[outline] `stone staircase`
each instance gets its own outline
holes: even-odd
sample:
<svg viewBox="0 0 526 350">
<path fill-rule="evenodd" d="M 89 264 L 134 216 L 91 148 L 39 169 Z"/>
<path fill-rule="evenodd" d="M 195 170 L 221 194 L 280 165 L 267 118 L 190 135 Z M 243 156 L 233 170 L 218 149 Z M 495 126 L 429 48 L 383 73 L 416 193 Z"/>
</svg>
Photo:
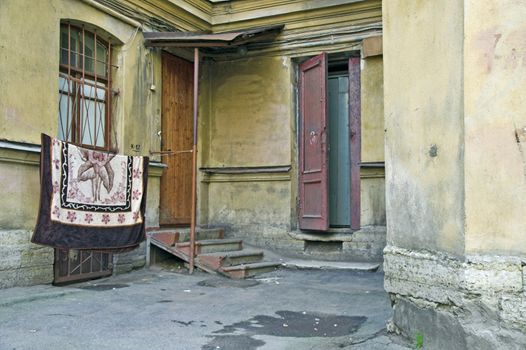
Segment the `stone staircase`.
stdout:
<svg viewBox="0 0 526 350">
<path fill-rule="evenodd" d="M 263 251 L 254 249 L 243 249 L 243 240 L 225 238 L 223 229 L 202 229 L 197 229 L 195 245 L 195 266 L 210 273 L 218 273 L 231 278 L 241 279 L 250 277 L 275 270 L 281 265 L 279 262 L 269 262 L 263 261 L 264 255 Z M 161 229 L 148 232 L 148 237 L 149 247 L 154 246 L 167 252 L 189 263 L 190 250 L 189 233 L 189 229 Z"/>
</svg>

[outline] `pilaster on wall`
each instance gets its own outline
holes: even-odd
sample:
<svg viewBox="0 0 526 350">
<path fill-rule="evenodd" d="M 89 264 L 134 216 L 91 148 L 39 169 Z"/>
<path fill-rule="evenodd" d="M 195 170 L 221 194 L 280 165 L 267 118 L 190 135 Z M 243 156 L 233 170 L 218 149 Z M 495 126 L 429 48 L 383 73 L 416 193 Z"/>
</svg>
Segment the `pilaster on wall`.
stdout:
<svg viewBox="0 0 526 350">
<path fill-rule="evenodd" d="M 526 30 L 522 20 L 526 14 L 526 4 L 518 1 L 464 0 L 446 0 L 438 2 L 409 2 L 402 0 L 390 0 L 383 2 L 386 147 L 387 247 L 384 252 L 385 286 L 394 304 L 393 328 L 414 339 L 415 334 L 423 333 L 425 349 L 522 349 L 526 347 L 526 300 L 525 285 L 526 245 L 524 241 L 524 214 L 526 210 L 526 159 L 524 152 L 526 141 L 526 103 L 521 96 L 526 89 L 526 51 L 524 41 Z"/>
</svg>

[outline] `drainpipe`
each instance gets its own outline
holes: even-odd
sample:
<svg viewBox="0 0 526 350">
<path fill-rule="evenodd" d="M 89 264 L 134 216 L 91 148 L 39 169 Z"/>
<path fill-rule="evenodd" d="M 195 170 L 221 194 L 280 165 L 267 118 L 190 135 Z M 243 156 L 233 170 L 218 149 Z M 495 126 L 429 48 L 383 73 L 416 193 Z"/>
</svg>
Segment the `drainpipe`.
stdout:
<svg viewBox="0 0 526 350">
<path fill-rule="evenodd" d="M 197 162 L 198 124 L 198 104 L 199 82 L 199 50 L 196 46 L 194 49 L 194 75 L 193 98 L 193 147 L 192 151 L 193 155 L 192 164 L 192 198 L 191 219 L 190 242 L 189 273 L 192 274 L 194 269 L 195 261 L 196 216 L 197 206 Z"/>
<path fill-rule="evenodd" d="M 130 25 L 137 28 L 137 27 L 141 27 L 142 29 L 142 25 L 141 23 L 122 14 L 110 8 L 99 3 L 94 0 L 83 0 L 81 1 L 104 12 Z"/>
</svg>

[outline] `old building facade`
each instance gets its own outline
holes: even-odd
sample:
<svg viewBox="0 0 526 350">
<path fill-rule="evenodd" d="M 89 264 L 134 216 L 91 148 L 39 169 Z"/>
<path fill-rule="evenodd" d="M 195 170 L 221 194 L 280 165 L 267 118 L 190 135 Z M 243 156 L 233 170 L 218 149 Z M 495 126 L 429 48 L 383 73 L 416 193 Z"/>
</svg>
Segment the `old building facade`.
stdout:
<svg viewBox="0 0 526 350">
<path fill-rule="evenodd" d="M 192 134 L 191 112 L 193 52 L 189 48 L 145 46 L 145 32 L 244 32 L 256 28 L 280 28 L 272 38 L 224 48 L 202 48 L 200 60 L 198 146 L 198 224 L 203 227 L 225 227 L 227 235 L 293 254 L 330 259 L 378 261 L 384 258 L 385 286 L 394 304 L 394 318 L 390 328 L 411 338 L 421 332 L 429 349 L 471 349 L 520 348 L 525 347 L 524 274 L 526 247 L 523 241 L 526 200 L 524 88 L 524 47 L 526 6 L 520 1 L 462 0 L 427 1 L 377 0 L 236 0 L 228 1 L 212 0 L 0 0 L 0 176 L 4 200 L 0 204 L 0 287 L 53 282 L 55 259 L 65 259 L 82 270 L 83 253 L 56 254 L 53 250 L 28 243 L 36 219 L 39 187 L 38 162 L 40 133 L 151 158 L 147 211 L 148 228 L 189 224 L 189 198 L 190 160 L 186 154 Z M 109 271 L 125 271 L 145 265 L 145 247 L 132 253 L 99 259 Z M 80 94 L 92 109 L 71 108 L 77 99 Z M 95 88 L 95 95 L 87 95 L 86 89 Z"/>
<path fill-rule="evenodd" d="M 198 224 L 202 227 L 224 227 L 228 236 L 298 255 L 307 254 L 325 259 L 371 261 L 381 261 L 385 238 L 381 22 L 381 1 L 294 1 L 286 4 L 274 1 L 90 1 L 51 0 L 42 2 L 4 1 L 1 7 L 3 52 L 1 108 L 3 112 L 1 174 L 6 187 L 0 223 L 4 253 L 2 287 L 52 282 L 54 259 L 82 271 L 83 252 L 55 254 L 52 250 L 28 244 L 37 213 L 39 136 L 41 132 L 79 143 L 117 150 L 123 154 L 148 155 L 151 159 L 146 226 L 153 228 L 190 224 L 190 199 L 191 155 L 183 152 L 191 148 L 191 113 L 193 52 L 189 48 L 145 46 L 144 32 L 194 32 L 221 33 L 267 27 L 281 28 L 275 37 L 222 49 L 201 49 L 199 85 L 198 166 Z M 113 256 L 114 271 L 125 271 L 144 264 L 144 248 L 133 253 Z M 303 181 L 302 164 L 321 168 L 316 182 Z M 314 70 L 303 68 L 314 55 L 320 59 Z M 314 103 L 326 114 L 307 115 Z M 28 26 L 28 16 L 38 16 L 39 20 Z M 352 162 L 354 174 L 349 176 Z"/>
</svg>

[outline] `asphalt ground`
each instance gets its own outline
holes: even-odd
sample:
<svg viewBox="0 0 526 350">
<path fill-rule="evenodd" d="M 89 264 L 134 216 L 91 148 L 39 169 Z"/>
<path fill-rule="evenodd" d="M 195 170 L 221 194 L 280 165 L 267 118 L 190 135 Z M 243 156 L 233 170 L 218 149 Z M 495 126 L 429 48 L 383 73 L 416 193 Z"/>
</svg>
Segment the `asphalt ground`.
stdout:
<svg viewBox="0 0 526 350">
<path fill-rule="evenodd" d="M 190 276 L 186 269 L 172 267 L 140 270 L 128 274 L 61 287 L 47 285 L 0 290 L 0 349 L 99 349 L 230 349 L 235 350 L 296 349 L 391 349 L 396 350 L 409 349 L 408 344 L 386 332 L 386 323 L 392 313 L 388 296 L 383 287 L 383 274 L 379 272 L 366 272 L 342 270 L 324 270 L 282 269 L 253 279 L 233 280 L 196 271 Z"/>
</svg>

